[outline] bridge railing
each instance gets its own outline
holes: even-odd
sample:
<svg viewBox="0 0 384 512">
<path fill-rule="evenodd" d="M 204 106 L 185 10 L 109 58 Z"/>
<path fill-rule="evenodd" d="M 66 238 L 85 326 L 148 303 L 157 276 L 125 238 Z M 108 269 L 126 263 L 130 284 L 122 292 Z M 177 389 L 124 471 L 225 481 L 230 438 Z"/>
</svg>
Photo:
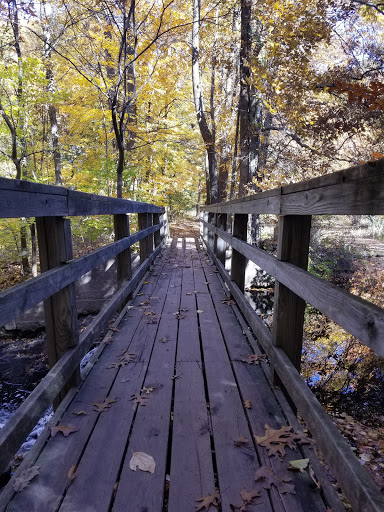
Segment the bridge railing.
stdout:
<svg viewBox="0 0 384 512">
<path fill-rule="evenodd" d="M 202 237 L 221 275 L 268 356 L 274 373 L 274 380 L 280 382 L 300 412 L 341 485 L 354 510 L 383 510 L 384 499 L 322 407 L 299 375 L 301 355 L 305 304 L 309 303 L 369 347 L 379 355 L 384 356 L 384 310 L 369 302 L 307 272 L 312 215 L 384 215 L 384 158 L 318 178 L 260 193 L 236 200 L 201 207 Z M 249 259 L 276 279 L 275 283 L 272 333 L 253 309 L 244 294 L 245 270 Z M 249 214 L 274 214 L 279 215 L 277 256 L 270 255 L 265 251 L 247 243 L 247 224 Z M 232 247 L 231 272 L 227 273 L 225 266 L 227 244 Z"/>
<path fill-rule="evenodd" d="M 31 182 L 0 178 L 0 218 L 12 218 L 35 217 L 38 241 L 41 275 L 0 293 L 0 327 L 44 300 L 44 305 L 48 358 L 51 369 L 0 431 L 0 473 L 8 464 L 27 436 L 52 402 L 57 406 L 71 388 L 79 383 L 79 366 L 82 358 L 99 338 L 101 331 L 106 328 L 116 312 L 124 304 L 143 278 L 151 263 L 160 252 L 168 230 L 165 208 L 150 204 L 77 192 L 61 187 L 44 185 Z M 116 259 L 118 290 L 85 330 L 79 335 L 75 289 L 75 281 L 88 272 L 112 259 Z M 73 259 L 71 229 L 69 216 L 113 215 L 114 221 L 115 242 L 76 259 Z M 131 246 L 138 242 L 140 249 L 140 264 L 133 273 L 131 264 Z M 129 214 L 137 214 L 139 231 L 130 235 Z"/>
</svg>

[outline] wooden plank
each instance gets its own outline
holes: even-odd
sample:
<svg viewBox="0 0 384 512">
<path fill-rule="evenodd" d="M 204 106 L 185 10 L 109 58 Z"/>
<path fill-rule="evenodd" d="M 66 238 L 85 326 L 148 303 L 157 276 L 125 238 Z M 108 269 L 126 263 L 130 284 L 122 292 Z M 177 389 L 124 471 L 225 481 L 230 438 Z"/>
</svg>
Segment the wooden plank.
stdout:
<svg viewBox="0 0 384 512">
<path fill-rule="evenodd" d="M 223 203 L 207 206 L 202 206 L 201 209 L 205 211 L 217 213 L 236 214 L 280 214 L 281 209 L 280 204 L 281 200 L 280 193 L 280 188 L 277 193 L 275 193 L 269 197 L 258 198 L 253 196 L 248 196 L 252 199 L 245 202 L 227 203 Z"/>
<path fill-rule="evenodd" d="M 124 282 L 128 280 L 132 277 L 132 273 L 131 252 L 130 248 L 128 248 L 118 254 L 116 259 L 117 265 L 117 276 L 118 286 L 120 289 Z M 114 221 L 115 241 L 131 236 L 130 235 L 129 216 L 126 214 L 119 214 L 114 216 Z"/>
<path fill-rule="evenodd" d="M 175 313 L 179 309 L 180 299 L 182 270 L 178 267 L 174 268 L 175 258 L 170 258 L 165 268 L 171 277 L 169 289 L 162 292 L 167 293 L 158 328 L 153 337 L 146 337 L 155 341 L 144 385 L 146 389 L 155 388 L 147 396 L 148 400 L 145 407 L 138 407 L 127 450 L 127 455 L 121 472 L 119 485 L 114 502 L 113 508 L 115 512 L 125 510 L 128 502 L 132 510 L 162 510 L 164 494 L 164 485 L 166 474 L 169 430 L 171 417 L 171 410 L 175 357 L 177 340 L 178 320 Z M 139 471 L 133 472 L 128 466 L 133 452 L 143 452 L 151 455 L 156 463 L 156 469 L 154 474 L 150 474 Z M 136 493 L 131 493 L 134 488 Z M 141 392 L 139 387 L 136 391 Z M 166 338 L 166 343 L 162 342 Z"/>
<path fill-rule="evenodd" d="M 70 284 L 89 271 L 114 257 L 119 253 L 145 237 L 160 226 L 154 226 L 125 238 L 80 258 L 66 263 L 60 267 L 50 270 L 37 277 L 10 288 L 0 293 L 0 326 L 5 325 L 9 321 L 16 317 L 21 313 L 28 310 L 32 307 Z"/>
<path fill-rule="evenodd" d="M 356 337 L 379 355 L 384 355 L 384 341 L 381 334 L 384 330 L 384 310 L 356 296 L 289 263 L 280 261 L 266 252 L 250 245 L 220 230 L 219 235 L 239 252 L 258 265 L 284 285 Z"/>
<path fill-rule="evenodd" d="M 240 447 L 235 446 L 234 441 L 243 436 L 250 440 L 251 436 L 236 381 L 233 374 L 210 296 L 208 293 L 197 293 L 197 304 L 200 311 L 199 318 L 209 399 L 214 439 L 214 445 L 219 487 L 221 495 L 222 509 L 229 512 L 231 504 L 235 505 L 241 502 L 240 491 L 244 488 L 248 491 L 254 488 L 254 474 L 259 465 L 254 447 L 250 444 Z M 208 292 L 203 269 L 195 269 L 195 286 L 197 291 Z M 262 504 L 254 505 L 251 510 L 273 511 L 266 491 L 262 491 Z"/>
<path fill-rule="evenodd" d="M 56 194 L 48 194 L 14 190 L 6 190 L 2 189 L 0 192 L 0 218 L 12 218 L 29 217 L 46 216 L 50 215 L 55 216 L 68 216 L 67 199 L 66 195 Z"/>
<path fill-rule="evenodd" d="M 45 321 L 45 328 L 47 340 L 47 351 L 49 365 L 51 369 L 68 349 L 77 346 L 79 339 L 75 287 L 73 283 L 44 301 Z M 44 218 L 36 217 L 41 272 L 45 272 L 59 266 L 73 258 L 70 221 L 61 217 L 50 217 Z M 58 395 L 58 399 L 55 403 L 55 408 L 71 387 L 79 384 L 80 375 L 78 367 Z"/>
<path fill-rule="evenodd" d="M 232 245 L 231 273 L 231 277 L 240 289 L 244 291 L 245 279 L 245 272 L 247 263 L 247 259 L 238 251 Z M 236 237 L 242 240 L 247 240 L 247 236 L 248 214 L 234 214 L 233 237 Z M 221 237 L 224 241 L 225 241 L 225 237 Z"/>
<path fill-rule="evenodd" d="M 258 340 L 262 345 L 285 387 L 315 439 L 319 447 L 336 476 L 346 496 L 355 511 L 364 510 L 371 512 L 378 512 L 384 509 L 384 499 L 376 485 L 375 485 L 351 450 L 349 445 L 337 429 L 313 394 L 309 389 L 282 349 L 274 346 L 271 341 L 271 335 L 266 327 L 255 313 L 251 306 L 237 286 L 230 279 L 222 264 L 217 260 L 208 246 L 206 246 L 207 251 L 214 260 L 219 271 L 252 329 L 256 334 Z"/>
<path fill-rule="evenodd" d="M 195 512 L 198 499 L 215 492 L 215 482 L 210 440 L 210 424 L 207 412 L 202 366 L 200 362 L 178 362 L 176 366 L 176 374 L 181 376 L 175 380 L 175 390 L 172 439 L 172 454 L 170 472 L 170 485 L 168 505 L 168 512 Z"/>
<path fill-rule="evenodd" d="M 278 281 L 276 281 L 274 292 L 273 324 L 272 331 L 272 342 L 283 349 L 298 371 L 300 371 L 302 350 L 302 344 L 305 304 L 304 300 Z M 311 216 L 280 216 L 279 223 L 279 231 L 277 257 L 280 261 L 288 262 L 307 271 L 311 226 Z"/>
<path fill-rule="evenodd" d="M 127 295 L 134 290 L 161 249 L 160 245 L 154 252 L 149 259 L 138 268 L 130 282 L 125 285 L 101 311 L 80 337 L 79 344 L 74 348 L 67 351 L 56 365 L 42 380 L 29 396 L 15 412 L 0 432 L 0 472 L 4 470 L 38 420 L 50 405 L 57 394 L 78 365 L 80 360 L 99 337 L 100 333 L 106 326 L 116 311 L 126 299 Z"/>
</svg>

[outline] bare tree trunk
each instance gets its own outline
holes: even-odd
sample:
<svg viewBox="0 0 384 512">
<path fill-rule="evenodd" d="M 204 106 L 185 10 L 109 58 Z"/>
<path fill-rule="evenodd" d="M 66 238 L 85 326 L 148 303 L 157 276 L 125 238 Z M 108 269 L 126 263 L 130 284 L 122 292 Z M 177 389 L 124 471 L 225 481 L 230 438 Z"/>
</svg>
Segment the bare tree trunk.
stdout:
<svg viewBox="0 0 384 512">
<path fill-rule="evenodd" d="M 204 142 L 207 154 L 209 186 L 209 195 L 207 190 L 207 203 L 210 204 L 218 202 L 219 195 L 218 190 L 217 161 L 216 154 L 214 129 L 211 131 L 208 125 L 204 109 L 202 90 L 200 75 L 199 50 L 200 20 L 200 0 L 193 0 L 193 16 L 192 39 L 192 77 L 194 98 L 195 108 L 199 129 Z M 214 114 L 211 111 L 211 116 Z"/>
</svg>

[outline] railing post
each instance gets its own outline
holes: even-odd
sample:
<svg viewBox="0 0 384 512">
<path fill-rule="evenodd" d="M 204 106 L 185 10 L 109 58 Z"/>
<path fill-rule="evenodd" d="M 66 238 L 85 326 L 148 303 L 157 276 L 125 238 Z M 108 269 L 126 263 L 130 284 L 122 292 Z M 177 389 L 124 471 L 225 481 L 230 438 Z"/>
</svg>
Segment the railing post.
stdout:
<svg viewBox="0 0 384 512">
<path fill-rule="evenodd" d="M 47 339 L 47 350 L 49 365 L 51 369 L 64 353 L 69 349 L 77 345 L 79 337 L 75 288 L 74 282 L 44 301 L 46 335 Z M 70 220 L 62 217 L 36 217 L 41 273 L 62 265 L 73 258 L 72 247 Z M 54 403 L 56 408 L 71 387 L 78 385 L 80 378 L 80 370 L 77 369 L 62 389 Z"/>
<path fill-rule="evenodd" d="M 305 305 L 305 301 L 276 280 L 275 284 L 273 317 L 272 340 L 275 345 L 281 347 L 286 353 L 299 372 L 300 370 Z M 291 263 L 303 269 L 307 270 L 311 224 L 311 216 L 280 216 L 279 220 L 278 235 L 278 243 L 277 256 L 279 260 Z M 274 379 L 276 382 L 276 375 Z"/>
<path fill-rule="evenodd" d="M 225 266 L 226 251 L 227 247 L 227 243 L 219 236 L 215 234 L 215 253 L 220 262 Z M 226 231 L 227 227 L 227 214 L 220 213 L 216 215 L 216 227 L 221 230 Z"/>
<path fill-rule="evenodd" d="M 159 230 L 154 233 L 154 244 L 155 250 L 161 243 L 161 237 L 160 230 Z M 153 216 L 153 225 L 156 225 L 160 223 L 160 214 L 156 213 L 154 213 Z"/>
<path fill-rule="evenodd" d="M 143 263 L 149 255 L 149 248 L 148 237 L 146 237 L 139 241 L 140 253 L 140 263 Z M 138 213 L 138 223 L 139 231 L 141 231 L 147 228 L 148 226 L 149 218 L 149 214 L 146 212 L 142 213 Z"/>
<path fill-rule="evenodd" d="M 248 260 L 239 252 L 232 248 L 231 275 L 231 279 L 235 282 L 242 292 L 244 292 L 245 276 L 246 265 Z M 233 236 L 245 241 L 247 241 L 247 236 L 248 214 L 234 214 L 233 231 Z"/>
<path fill-rule="evenodd" d="M 202 237 L 206 244 L 208 244 L 208 228 L 205 223 L 204 225 L 203 223 L 202 231 L 203 229 Z M 203 212 L 202 215 L 202 219 L 204 222 L 208 222 L 208 212 Z"/>
<path fill-rule="evenodd" d="M 214 250 L 214 234 L 212 230 L 208 229 L 208 244 L 211 249 Z M 212 225 L 215 225 L 215 216 L 217 215 L 209 211 L 208 216 L 208 223 Z"/>
<path fill-rule="evenodd" d="M 116 259 L 117 265 L 117 278 L 118 286 L 120 289 L 127 280 L 131 279 L 132 275 L 131 254 L 131 249 L 129 248 L 118 254 Z M 114 214 L 114 223 L 115 239 L 116 241 L 126 237 L 130 237 L 129 214 Z"/>
</svg>

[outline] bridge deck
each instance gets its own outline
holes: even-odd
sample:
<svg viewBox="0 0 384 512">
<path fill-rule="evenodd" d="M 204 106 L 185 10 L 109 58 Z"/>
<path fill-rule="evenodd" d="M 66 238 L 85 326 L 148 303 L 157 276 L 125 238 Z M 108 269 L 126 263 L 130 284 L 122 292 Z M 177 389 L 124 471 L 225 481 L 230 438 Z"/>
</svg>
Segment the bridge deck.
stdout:
<svg viewBox="0 0 384 512">
<path fill-rule="evenodd" d="M 190 512 L 198 510 L 294 512 L 325 511 L 327 507 L 308 474 L 287 470 L 288 461 L 305 458 L 300 448 L 294 451 L 288 448 L 283 459 L 268 456 L 266 448 L 257 444 L 253 434 L 264 436 L 265 424 L 277 429 L 287 424 L 287 417 L 280 405 L 282 395 L 270 385 L 268 363 L 248 364 L 242 360 L 252 353 L 247 329 L 235 306 L 228 300 L 217 273 L 200 246 L 192 238 L 172 243 L 157 260 L 146 281 L 108 344 L 65 412 L 60 424 L 78 429 L 64 437 L 60 432 L 49 439 L 35 464 L 40 467 L 40 472 L 23 491 L 13 495 L 6 512 L 121 512 Z M 280 492 L 273 484 L 270 491 L 263 489 L 266 479 L 254 480 L 255 472 L 261 465 L 270 468 L 281 478 L 292 478 L 296 494 L 289 493 L 281 480 Z M 153 457 L 156 466 L 154 473 L 130 470 L 130 462 L 135 452 L 142 452 Z M 219 507 L 197 500 L 217 492 L 220 499 Z M 261 490 L 259 498 L 239 494 L 243 491 Z"/>
</svg>

